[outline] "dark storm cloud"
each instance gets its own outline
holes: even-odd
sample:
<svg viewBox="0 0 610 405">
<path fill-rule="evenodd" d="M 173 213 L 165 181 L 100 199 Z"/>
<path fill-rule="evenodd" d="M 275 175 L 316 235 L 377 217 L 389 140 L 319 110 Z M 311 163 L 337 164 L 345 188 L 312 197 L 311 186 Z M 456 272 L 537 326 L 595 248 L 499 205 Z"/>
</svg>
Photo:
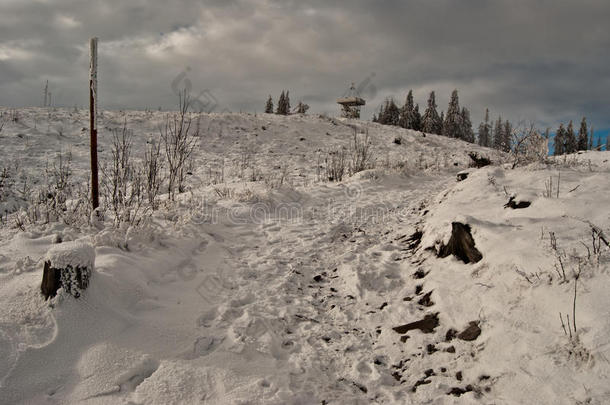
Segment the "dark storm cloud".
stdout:
<svg viewBox="0 0 610 405">
<path fill-rule="evenodd" d="M 335 112 L 334 99 L 345 91 L 350 82 L 372 77 L 371 86 L 365 89 L 369 98 L 365 115 L 369 117 L 386 96 L 395 96 L 401 103 L 411 87 L 423 111 L 429 91 L 436 90 L 439 109 L 445 109 L 450 90 L 458 88 L 462 103 L 472 110 L 474 121 L 480 120 L 485 107 L 512 120 L 535 120 L 542 125 L 555 125 L 559 121 L 587 116 L 598 128 L 609 127 L 610 63 L 610 4 L 606 1 L 438 0 L 434 1 L 356 0 L 339 2 L 283 0 L 182 0 L 169 3 L 159 0 L 106 1 L 48 0 L 28 1 L 0 0 L 0 105 L 39 105 L 44 81 L 49 79 L 57 103 L 69 106 L 86 103 L 88 36 L 100 36 L 100 104 L 109 108 L 173 107 L 176 98 L 170 84 L 182 72 L 180 87 L 190 80 L 194 94 L 207 90 L 223 107 L 236 111 L 261 111 L 267 94 L 276 97 L 282 89 L 289 89 L 294 105 L 301 97 L 316 112 Z"/>
</svg>

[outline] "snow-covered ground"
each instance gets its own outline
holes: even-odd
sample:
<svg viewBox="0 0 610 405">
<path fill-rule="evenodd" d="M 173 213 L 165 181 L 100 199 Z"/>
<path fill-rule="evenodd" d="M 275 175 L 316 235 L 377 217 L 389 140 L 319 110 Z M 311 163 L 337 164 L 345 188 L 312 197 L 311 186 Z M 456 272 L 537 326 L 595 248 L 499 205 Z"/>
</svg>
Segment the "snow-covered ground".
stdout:
<svg viewBox="0 0 610 405">
<path fill-rule="evenodd" d="M 592 235 L 592 227 L 610 235 L 610 152 L 590 152 L 512 169 L 497 152 L 455 140 L 359 121 L 349 122 L 328 117 L 233 114 L 205 114 L 200 122 L 201 136 L 184 192 L 175 203 L 162 204 L 141 227 L 117 230 L 112 223 L 69 225 L 61 223 L 15 226 L 20 207 L 28 206 L 21 191 L 43 185 L 46 168 L 69 151 L 74 182 L 86 182 L 88 162 L 88 118 L 85 111 L 17 109 L 18 121 L 9 120 L 0 134 L 0 166 L 10 177 L 10 187 L 2 188 L 0 251 L 0 403 L 167 404 L 344 404 L 392 403 L 603 404 L 610 401 L 610 249 Z M 59 242 L 77 241 L 95 247 L 95 265 L 89 286 L 77 300 L 63 293 L 46 302 L 39 292 L 46 253 Z M 336 183 L 322 181 L 325 152 L 350 145 L 355 129 L 359 136 L 368 131 L 377 166 Z M 156 140 L 164 112 L 104 112 L 100 122 L 100 161 L 109 159 L 110 130 L 125 122 L 134 132 L 134 156 L 140 159 L 147 141 Z M 466 264 L 452 256 L 440 259 L 433 252 L 449 240 L 452 221 L 469 224 L 482 261 Z M 468 178 L 457 183 L 456 174 L 468 167 L 470 150 L 489 157 L 495 165 L 468 170 Z M 571 340 L 564 332 L 559 313 L 572 324 L 575 276 L 577 271 L 576 329 Z M 525 209 L 504 208 L 510 197 L 532 203 Z M 425 319 L 423 330 L 399 327 Z M 0 109 L 5 118 L 16 114 L 10 109 Z"/>
</svg>

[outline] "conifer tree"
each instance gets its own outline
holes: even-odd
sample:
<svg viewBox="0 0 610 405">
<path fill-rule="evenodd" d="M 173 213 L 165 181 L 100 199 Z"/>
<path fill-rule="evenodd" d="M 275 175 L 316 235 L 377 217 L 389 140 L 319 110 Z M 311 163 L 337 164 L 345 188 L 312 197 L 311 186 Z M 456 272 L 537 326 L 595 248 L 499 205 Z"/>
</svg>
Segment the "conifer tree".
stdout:
<svg viewBox="0 0 610 405">
<path fill-rule="evenodd" d="M 493 133 L 492 146 L 493 148 L 498 150 L 502 150 L 503 138 L 503 130 L 502 119 L 500 115 L 497 120 L 494 124 Z"/>
<path fill-rule="evenodd" d="M 554 155 L 557 156 L 561 155 L 565 153 L 566 133 L 565 127 L 564 127 L 563 123 L 561 123 L 555 135 L 554 142 Z"/>
<path fill-rule="evenodd" d="M 435 93 L 436 92 L 432 91 L 429 96 L 427 103 L 427 107 L 422 118 L 421 123 L 421 130 L 426 133 L 437 134 L 441 134 L 442 126 L 442 120 L 439 116 L 437 111 L 437 107 L 435 99 Z"/>
<path fill-rule="evenodd" d="M 284 115 L 286 115 L 290 114 L 291 108 L 289 95 L 289 91 L 286 91 L 285 100 L 285 105 L 284 109 L 285 111 Z"/>
<path fill-rule="evenodd" d="M 461 122 L 462 126 L 461 127 L 460 132 L 462 139 L 468 142 L 473 143 L 475 142 L 475 138 L 470 117 L 470 113 L 467 108 L 463 107 L 461 111 Z"/>
<path fill-rule="evenodd" d="M 400 115 L 400 111 L 398 107 L 395 103 L 393 99 L 390 99 L 387 105 L 385 112 L 385 124 L 388 125 L 395 125 L 395 126 L 399 124 Z"/>
<path fill-rule="evenodd" d="M 419 111 L 419 105 L 415 103 L 415 106 L 413 114 L 413 130 L 421 131 L 421 123 L 422 119 L 421 115 Z"/>
<path fill-rule="evenodd" d="M 502 136 L 503 136 L 502 149 L 505 152 L 510 152 L 511 150 L 512 138 L 512 126 L 511 124 L 507 119 L 504 124 L 504 126 Z"/>
<path fill-rule="evenodd" d="M 587 126 L 586 119 L 587 118 L 583 117 L 580 127 L 577 140 L 577 150 L 587 150 L 588 148 L 588 131 Z"/>
<path fill-rule="evenodd" d="M 577 147 L 578 147 L 576 135 L 575 135 L 573 127 L 573 123 L 570 119 L 566 132 L 565 145 L 565 149 L 564 153 L 568 154 L 577 152 Z"/>
<path fill-rule="evenodd" d="M 480 123 L 478 133 L 479 131 L 478 143 L 480 146 L 484 146 L 486 147 L 490 146 L 490 142 L 491 128 L 489 121 L 489 111 L 490 110 L 486 109 L 484 122 Z"/>
<path fill-rule="evenodd" d="M 400 110 L 399 126 L 403 128 L 409 129 L 413 129 L 414 113 L 414 104 L 412 90 L 409 90 L 404 106 Z"/>
<path fill-rule="evenodd" d="M 273 112 L 273 101 L 271 95 L 269 95 L 269 97 L 267 101 L 265 109 L 265 113 L 269 113 L 272 114 Z"/>
<path fill-rule="evenodd" d="M 458 94 L 457 90 L 453 90 L 449 103 L 447 113 L 444 120 L 443 125 L 442 135 L 449 137 L 456 138 L 463 138 L 462 129 L 462 122 L 461 111 L 459 105 L 459 101 Z"/>
<path fill-rule="evenodd" d="M 297 113 L 300 114 L 306 114 L 310 106 L 300 101 L 299 102 L 297 105 Z"/>
<path fill-rule="evenodd" d="M 382 105 L 381 104 L 380 109 L 378 117 L 378 123 L 385 125 L 387 124 L 387 110 L 389 106 L 389 101 L 387 98 Z"/>
<path fill-rule="evenodd" d="M 588 149 L 591 150 L 593 149 L 594 131 L 593 125 L 592 127 L 591 125 L 589 140 L 589 144 Z"/>
<path fill-rule="evenodd" d="M 278 100 L 277 106 L 276 109 L 276 114 L 280 114 L 283 115 L 285 110 L 285 95 L 283 90 Z"/>
</svg>

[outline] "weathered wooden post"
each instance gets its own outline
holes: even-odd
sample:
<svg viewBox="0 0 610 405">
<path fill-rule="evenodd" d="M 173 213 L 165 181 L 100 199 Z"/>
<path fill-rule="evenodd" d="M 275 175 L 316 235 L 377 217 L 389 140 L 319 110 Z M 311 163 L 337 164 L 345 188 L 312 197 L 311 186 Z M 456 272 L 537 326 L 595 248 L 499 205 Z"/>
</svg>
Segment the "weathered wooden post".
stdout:
<svg viewBox="0 0 610 405">
<path fill-rule="evenodd" d="M 91 189 L 92 207 L 94 210 L 99 207 L 98 171 L 97 148 L 97 121 L 96 117 L 97 111 L 97 43 L 98 39 L 95 37 L 90 39 L 90 79 L 89 83 L 90 119 L 90 137 L 91 159 Z"/>
</svg>

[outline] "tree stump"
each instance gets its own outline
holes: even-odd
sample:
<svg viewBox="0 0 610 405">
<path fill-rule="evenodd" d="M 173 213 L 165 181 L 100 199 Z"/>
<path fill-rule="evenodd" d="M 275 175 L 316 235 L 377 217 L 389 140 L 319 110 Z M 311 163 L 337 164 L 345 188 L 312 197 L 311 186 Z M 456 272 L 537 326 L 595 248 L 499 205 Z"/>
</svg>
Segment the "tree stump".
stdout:
<svg viewBox="0 0 610 405">
<path fill-rule="evenodd" d="M 482 259 L 482 254 L 476 249 L 474 240 L 471 234 L 471 229 L 469 225 L 458 222 L 452 222 L 452 233 L 449 241 L 446 245 L 442 245 L 438 253 L 438 257 L 443 258 L 452 254 L 467 264 L 470 263 L 476 263 Z"/>
<path fill-rule="evenodd" d="M 41 291 L 46 300 L 56 295 L 59 288 L 63 288 L 64 291 L 75 298 L 79 298 L 84 290 L 88 287 L 90 278 L 94 269 L 95 251 L 91 245 L 76 241 L 77 242 L 66 242 L 53 246 L 47 253 L 44 265 L 43 277 L 41 287 Z"/>
</svg>

